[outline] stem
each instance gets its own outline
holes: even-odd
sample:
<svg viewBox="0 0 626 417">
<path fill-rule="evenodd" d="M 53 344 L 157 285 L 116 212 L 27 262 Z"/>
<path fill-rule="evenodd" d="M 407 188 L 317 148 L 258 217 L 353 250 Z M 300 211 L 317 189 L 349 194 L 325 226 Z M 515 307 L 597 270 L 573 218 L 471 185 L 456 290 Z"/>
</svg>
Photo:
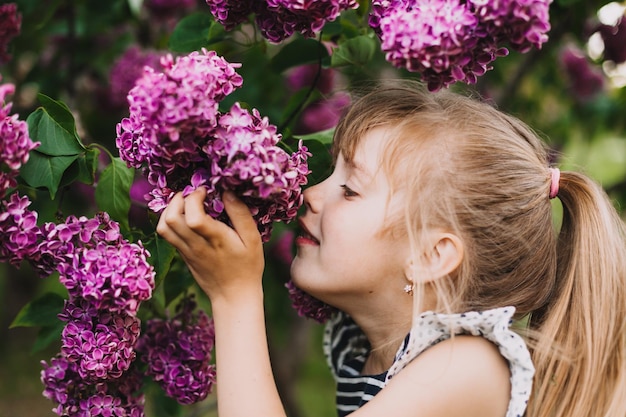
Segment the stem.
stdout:
<svg viewBox="0 0 626 417">
<path fill-rule="evenodd" d="M 318 51 L 317 71 L 313 80 L 304 98 L 299 104 L 291 113 L 286 119 L 278 128 L 279 132 L 283 131 L 286 127 L 290 125 L 293 120 L 302 110 L 306 102 L 308 101 L 317 85 L 318 82 L 321 76 L 322 66 L 322 55 Z M 321 45 L 322 33 L 320 32 L 318 41 Z"/>
</svg>

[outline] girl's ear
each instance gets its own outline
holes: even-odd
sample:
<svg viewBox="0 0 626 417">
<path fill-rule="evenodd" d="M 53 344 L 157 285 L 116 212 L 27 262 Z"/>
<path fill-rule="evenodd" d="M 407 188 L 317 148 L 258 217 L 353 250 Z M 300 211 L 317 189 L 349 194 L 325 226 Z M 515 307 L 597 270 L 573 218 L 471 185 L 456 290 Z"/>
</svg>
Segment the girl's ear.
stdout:
<svg viewBox="0 0 626 417">
<path fill-rule="evenodd" d="M 430 240 L 431 244 L 429 253 L 424 253 L 420 260 L 422 268 L 414 266 L 413 261 L 408 262 L 405 271 L 405 276 L 414 282 L 419 282 L 426 283 L 451 274 L 459 267 L 464 255 L 464 247 L 460 238 L 454 234 L 441 232 L 433 232 Z"/>
</svg>

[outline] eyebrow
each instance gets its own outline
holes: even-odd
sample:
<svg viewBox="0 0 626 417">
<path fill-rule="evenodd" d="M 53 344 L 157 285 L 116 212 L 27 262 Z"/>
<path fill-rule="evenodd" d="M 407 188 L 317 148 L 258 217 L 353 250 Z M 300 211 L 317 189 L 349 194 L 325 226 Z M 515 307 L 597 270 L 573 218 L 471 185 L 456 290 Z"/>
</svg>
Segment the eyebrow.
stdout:
<svg viewBox="0 0 626 417">
<path fill-rule="evenodd" d="M 357 161 L 353 160 L 351 161 L 346 161 L 347 166 L 354 170 L 359 174 L 360 174 L 365 177 L 367 178 L 365 179 L 372 180 L 375 176 L 364 167 L 365 166 Z"/>
</svg>

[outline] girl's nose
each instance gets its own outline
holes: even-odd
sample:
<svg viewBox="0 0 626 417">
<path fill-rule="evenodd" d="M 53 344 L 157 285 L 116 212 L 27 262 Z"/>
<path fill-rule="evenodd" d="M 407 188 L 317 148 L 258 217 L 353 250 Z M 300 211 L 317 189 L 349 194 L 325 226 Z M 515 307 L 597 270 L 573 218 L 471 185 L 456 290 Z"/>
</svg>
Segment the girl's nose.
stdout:
<svg viewBox="0 0 626 417">
<path fill-rule="evenodd" d="M 313 213 L 317 213 L 321 210 L 322 200 L 321 198 L 322 194 L 322 182 L 315 185 L 311 186 L 304 190 L 303 194 L 304 200 L 304 204 L 307 210 Z"/>
</svg>

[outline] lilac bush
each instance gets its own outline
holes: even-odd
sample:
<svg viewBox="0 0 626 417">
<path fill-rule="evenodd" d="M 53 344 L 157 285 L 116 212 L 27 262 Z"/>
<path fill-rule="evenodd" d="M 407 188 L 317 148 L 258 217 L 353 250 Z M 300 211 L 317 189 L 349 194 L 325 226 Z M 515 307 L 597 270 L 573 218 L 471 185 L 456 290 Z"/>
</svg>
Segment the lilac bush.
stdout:
<svg viewBox="0 0 626 417">
<path fill-rule="evenodd" d="M 143 417 L 145 399 L 141 391 L 142 382 L 140 374 L 134 369 L 125 373 L 119 378 L 109 382 L 102 382 L 95 384 L 86 383 L 80 376 L 77 369 L 77 364 L 70 361 L 64 356 L 60 355 L 51 359 L 49 363 L 42 361 L 41 381 L 44 386 L 43 396 L 52 401 L 55 405 L 53 412 L 59 416 L 88 417 L 100 416 L 105 417 Z"/>
<path fill-rule="evenodd" d="M 546 33 L 550 28 L 548 12 L 550 0 L 463 1 L 459 0 L 373 0 L 369 23 L 381 40 L 381 47 L 388 61 L 395 66 L 419 73 L 431 90 L 437 90 L 458 81 L 472 83 L 491 68 L 490 64 L 498 57 L 508 55 L 505 44 L 521 52 L 526 52 L 532 47 L 540 48 L 547 39 Z"/>
<path fill-rule="evenodd" d="M 337 311 L 334 307 L 328 305 L 300 289 L 290 280 L 285 285 L 288 290 L 289 296 L 292 302 L 292 306 L 300 316 L 312 319 L 320 323 L 324 323 L 332 317 Z"/>
<path fill-rule="evenodd" d="M 358 2 L 354 0 L 322 0 L 316 1 L 294 0 L 229 1 L 213 0 L 206 0 L 211 12 L 217 21 L 221 23 L 227 30 L 231 30 L 239 24 L 245 22 L 250 14 L 256 14 L 256 22 L 263 36 L 271 42 L 277 43 L 282 41 L 296 33 L 300 33 L 305 37 L 312 37 L 321 30 L 326 23 L 335 20 L 343 10 L 358 8 Z"/>
<path fill-rule="evenodd" d="M 11 59 L 11 55 L 8 52 L 8 45 L 11 40 L 20 33 L 22 17 L 18 11 L 16 3 L 8 3 L 0 5 L 0 65 L 7 62 Z"/>
<path fill-rule="evenodd" d="M 272 221 L 291 221 L 302 202 L 301 186 L 306 183 L 308 151 L 302 144 L 291 156 L 278 146 L 281 136 L 273 125 L 255 109 L 249 110 L 243 108 L 237 103 L 227 112 L 221 113 L 218 108 L 220 101 L 242 84 L 242 78 L 235 71 L 238 65 L 229 63 L 214 52 L 204 50 L 175 59 L 169 56 L 162 60 L 162 73 L 148 67 L 129 94 L 130 116 L 118 123 L 116 143 L 121 157 L 129 167 L 143 168 L 149 182 L 154 188 L 150 193 L 148 206 L 155 212 L 162 211 L 176 192 L 183 191 L 185 195 L 203 185 L 207 189 L 206 210 L 212 216 L 228 223 L 221 198 L 223 190 L 233 190 L 250 206 L 264 241 L 270 237 Z"/>
<path fill-rule="evenodd" d="M 4 200 L 1 202 L 0 217 L 0 261 L 9 263 L 18 268 L 23 259 L 29 259 L 37 252 L 41 234 L 41 232 L 37 224 L 38 213 L 27 209 L 31 202 L 27 197 L 20 197 L 16 192 L 10 196 L 8 201 Z"/>
<path fill-rule="evenodd" d="M 40 142 L 33 142 L 30 138 L 26 122 L 20 120 L 16 114 L 11 115 L 12 102 L 7 102 L 6 96 L 14 94 L 15 88 L 13 84 L 0 84 L 0 199 L 6 195 L 8 189 L 17 186 L 15 178 L 20 167 L 28 161 L 29 157 L 29 152 L 39 146 Z M 9 6 L 11 5 L 5 5 L 0 7 Z"/>
<path fill-rule="evenodd" d="M 165 54 L 151 50 L 144 50 L 135 45 L 130 47 L 121 55 L 114 62 L 109 72 L 109 99 L 112 105 L 118 107 L 122 107 L 126 105 L 128 92 L 133 88 L 136 80 L 142 75 L 144 66 L 148 66 L 154 68 L 158 68 L 161 57 Z"/>
<path fill-rule="evenodd" d="M 175 399 L 182 404 L 192 404 L 205 398 L 211 390 L 215 380 L 215 368 L 210 362 L 215 337 L 213 323 L 203 310 L 193 314 L 196 304 L 190 297 L 182 300 L 179 306 L 180 312 L 169 320 L 158 319 L 152 319 L 147 322 L 145 331 L 138 343 L 137 348 L 142 354 L 141 358 L 148 366 L 147 374 L 160 384 L 167 395 Z"/>
</svg>

